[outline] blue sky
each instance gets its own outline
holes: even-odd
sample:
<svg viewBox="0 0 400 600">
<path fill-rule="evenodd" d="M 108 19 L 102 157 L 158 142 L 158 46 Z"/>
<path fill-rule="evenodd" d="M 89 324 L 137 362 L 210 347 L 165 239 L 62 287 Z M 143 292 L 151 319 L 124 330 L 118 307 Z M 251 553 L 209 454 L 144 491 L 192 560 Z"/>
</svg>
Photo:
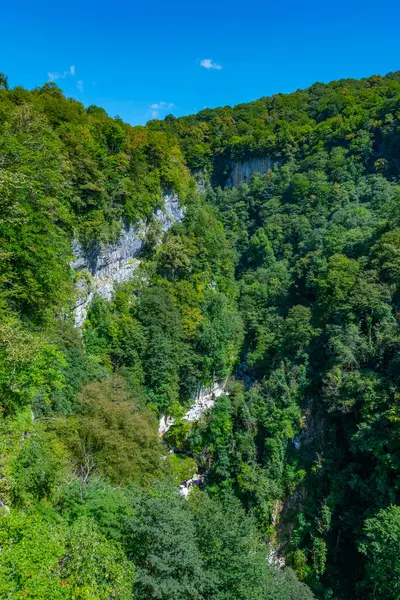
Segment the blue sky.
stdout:
<svg viewBox="0 0 400 600">
<path fill-rule="evenodd" d="M 400 37 L 398 33 L 400 3 L 395 0 L 377 2 L 356 0 L 304 1 L 221 0 L 194 2 L 152 0 L 147 2 L 75 0 L 67 2 L 21 0 L 17 3 L 3 3 L 1 14 L 0 69 L 9 76 L 10 85 L 38 86 L 53 78 L 67 94 L 85 103 L 103 106 L 111 116 L 118 115 L 131 124 L 144 123 L 154 115 L 161 117 L 170 112 L 178 116 L 195 112 L 204 108 L 250 101 L 262 96 L 304 88 L 316 81 L 381 74 L 400 69 Z"/>
</svg>

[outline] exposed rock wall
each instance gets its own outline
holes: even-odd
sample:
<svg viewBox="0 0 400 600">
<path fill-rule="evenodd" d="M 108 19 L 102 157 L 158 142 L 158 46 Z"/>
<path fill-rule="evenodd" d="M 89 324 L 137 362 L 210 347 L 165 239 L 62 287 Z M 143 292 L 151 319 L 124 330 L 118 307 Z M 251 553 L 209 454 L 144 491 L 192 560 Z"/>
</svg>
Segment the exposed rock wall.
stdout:
<svg viewBox="0 0 400 600">
<path fill-rule="evenodd" d="M 197 421 L 206 411 L 214 406 L 216 398 L 225 393 L 226 381 L 221 383 L 221 382 L 216 381 L 209 387 L 201 387 L 197 394 L 195 395 L 193 403 L 189 409 L 182 418 L 189 422 Z M 175 419 L 168 416 L 162 415 L 159 422 L 159 435 L 162 436 L 166 433 L 174 423 Z"/>
<path fill-rule="evenodd" d="M 207 387 L 202 386 L 195 395 L 193 403 L 183 417 L 184 420 L 191 422 L 199 420 L 203 414 L 214 406 L 217 398 L 226 393 L 225 389 L 227 381 L 227 379 L 223 382 L 215 381 L 211 386 Z M 187 498 L 192 489 L 196 487 L 202 488 L 204 483 L 205 473 L 194 473 L 191 478 L 180 482 L 179 489 L 179 494 Z M 159 435 L 162 437 L 174 423 L 175 419 L 171 417 L 162 415 L 160 419 L 159 424 Z M 173 454 L 173 449 L 169 451 Z"/>
<path fill-rule="evenodd" d="M 263 157 L 254 157 L 244 161 L 230 162 L 231 171 L 228 179 L 226 183 L 226 187 L 237 187 L 241 184 L 249 181 L 252 175 L 256 173 L 264 174 L 273 168 L 278 161 L 269 156 Z"/>
<path fill-rule="evenodd" d="M 180 483 L 179 488 L 179 494 L 184 497 L 187 498 L 191 490 L 195 487 L 202 488 L 203 486 L 205 477 L 204 474 L 194 473 L 193 477 Z"/>
<path fill-rule="evenodd" d="M 202 415 L 209 409 L 213 407 L 216 399 L 225 393 L 226 382 L 222 382 L 215 381 L 209 388 L 202 387 L 195 396 L 194 402 L 183 418 L 187 421 L 190 422 L 199 420 Z"/>
<path fill-rule="evenodd" d="M 78 242 L 74 242 L 73 247 L 75 258 L 71 266 L 77 271 L 86 273 L 88 277 L 82 276 L 77 285 L 79 296 L 75 309 L 75 326 L 80 327 L 87 316 L 87 309 L 95 294 L 107 299 L 111 298 L 115 284 L 127 281 L 131 278 L 134 271 L 140 263 L 138 257 L 145 244 L 145 239 L 148 226 L 144 221 L 134 225 L 124 226 L 119 238 L 116 242 L 102 248 L 98 244 L 89 249 L 83 248 Z M 159 209 L 153 214 L 161 226 L 162 232 L 166 232 L 174 223 L 182 221 L 184 214 L 184 210 L 180 205 L 177 196 L 167 194 L 164 198 L 164 210 Z"/>
</svg>

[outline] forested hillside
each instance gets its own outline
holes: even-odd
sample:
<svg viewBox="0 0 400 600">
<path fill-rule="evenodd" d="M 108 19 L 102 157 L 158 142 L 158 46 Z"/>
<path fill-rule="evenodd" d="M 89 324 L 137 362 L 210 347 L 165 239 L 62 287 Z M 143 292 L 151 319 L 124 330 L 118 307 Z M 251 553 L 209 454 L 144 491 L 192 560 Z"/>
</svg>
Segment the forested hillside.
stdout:
<svg viewBox="0 0 400 600">
<path fill-rule="evenodd" d="M 400 74 L 315 85 L 306 90 L 188 116 L 149 122 L 146 127 L 131 127 L 101 109 L 66 98 L 54 83 L 29 91 L 21 87 L 9 89 L 5 75 L 0 82 L 0 598 L 62 599 L 269 600 L 400 598 L 400 416 L 399 412 L 400 172 Z M 111 300 L 95 293 L 82 328 L 76 328 L 74 315 L 82 277 L 90 290 L 92 274 L 72 269 L 76 244 L 87 250 L 111 248 L 124 228 L 145 223 L 140 256 L 129 280 L 115 284 Z M 227 382 L 224 394 L 196 421 L 184 416 L 202 387 Z M 271 168 L 246 180 L 236 189 L 226 185 L 236 164 L 268 157 Z M 180 201 L 183 218 L 166 229 L 156 220 L 167 193 Z M 183 498 L 177 490 L 197 472 L 202 483 Z M 161 438 L 157 429 L 159 417 L 173 417 L 174 423 Z"/>
</svg>

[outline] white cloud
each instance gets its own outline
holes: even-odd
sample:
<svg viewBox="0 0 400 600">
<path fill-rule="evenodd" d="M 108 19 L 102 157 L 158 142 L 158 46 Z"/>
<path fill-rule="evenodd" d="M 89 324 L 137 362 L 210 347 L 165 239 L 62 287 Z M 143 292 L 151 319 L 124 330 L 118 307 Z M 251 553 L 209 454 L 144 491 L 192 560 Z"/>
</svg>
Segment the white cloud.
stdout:
<svg viewBox="0 0 400 600">
<path fill-rule="evenodd" d="M 77 89 L 82 92 L 84 91 L 83 81 L 82 80 L 78 80 L 77 83 Z"/>
<path fill-rule="evenodd" d="M 166 110 L 170 109 L 174 107 L 174 104 L 172 103 L 168 103 L 163 101 L 159 103 L 155 103 L 150 106 L 151 109 L 158 110 Z"/>
<path fill-rule="evenodd" d="M 212 69 L 221 70 L 223 66 L 212 61 L 212 59 L 208 59 L 203 59 L 200 61 L 200 65 L 205 68 L 208 69 Z"/>
<path fill-rule="evenodd" d="M 48 72 L 48 76 L 50 81 L 54 81 L 60 78 L 61 77 L 60 74 L 59 74 L 55 72 Z"/>
<path fill-rule="evenodd" d="M 67 77 L 68 76 L 75 76 L 75 66 L 71 65 L 68 71 L 65 71 L 61 74 L 57 72 L 48 72 L 48 76 L 50 80 L 51 81 L 55 81 L 59 79 L 63 79 Z"/>
<path fill-rule="evenodd" d="M 162 101 L 160 102 L 151 104 L 149 108 L 151 109 L 151 116 L 152 118 L 156 118 L 160 116 L 160 113 L 165 112 L 173 108 L 174 104 L 170 102 L 166 102 Z"/>
</svg>

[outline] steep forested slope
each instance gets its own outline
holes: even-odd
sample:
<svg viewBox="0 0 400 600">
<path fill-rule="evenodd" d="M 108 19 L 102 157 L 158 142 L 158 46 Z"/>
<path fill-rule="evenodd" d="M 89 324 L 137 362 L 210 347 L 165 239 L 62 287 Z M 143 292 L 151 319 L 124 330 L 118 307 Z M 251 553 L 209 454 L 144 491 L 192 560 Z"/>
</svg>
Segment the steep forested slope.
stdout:
<svg viewBox="0 0 400 600">
<path fill-rule="evenodd" d="M 0 598 L 35 598 L 288 599 L 312 598 L 308 584 L 320 598 L 400 598 L 397 555 L 400 551 L 398 394 L 400 235 L 399 142 L 400 76 L 393 74 L 359 81 L 345 80 L 230 108 L 207 110 L 178 120 L 171 116 L 136 129 L 106 115 L 102 109 L 66 99 L 53 83 L 32 91 L 18 87 L 10 90 L 5 77 L 0 78 L 0 409 L 0 548 Z M 117 240 L 123 224 L 148 223 L 140 261 L 130 280 L 116 286 L 112 301 L 95 295 L 81 332 L 73 325 L 79 275 L 71 268 L 73 241 L 88 249 Z M 226 394 L 196 423 L 182 418 L 199 387 L 230 376 Z M 155 217 L 167 192 L 179 199 L 184 219 L 163 234 Z M 235 189 L 224 186 L 236 163 L 273 166 Z M 198 469 L 205 478 L 203 490 L 194 489 L 187 500 L 177 494 L 178 484 Z M 162 441 L 157 434 L 157 418 L 163 414 L 176 419 Z M 277 570 L 273 556 L 285 555 L 287 567 Z"/>
</svg>

